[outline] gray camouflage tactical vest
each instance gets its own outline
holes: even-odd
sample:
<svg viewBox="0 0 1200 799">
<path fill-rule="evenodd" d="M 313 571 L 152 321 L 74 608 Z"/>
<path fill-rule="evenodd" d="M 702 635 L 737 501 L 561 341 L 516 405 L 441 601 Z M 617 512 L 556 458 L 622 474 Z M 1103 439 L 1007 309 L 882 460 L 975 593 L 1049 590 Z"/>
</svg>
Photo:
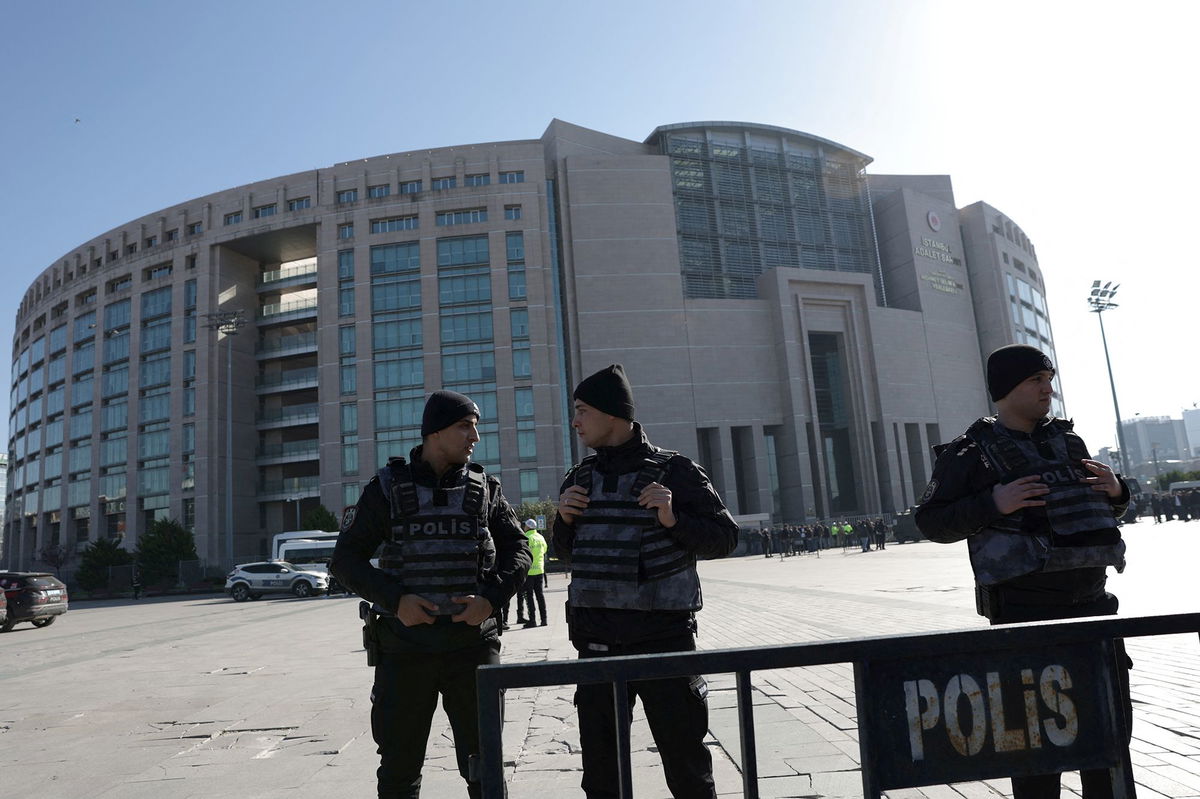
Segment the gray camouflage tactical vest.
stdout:
<svg viewBox="0 0 1200 799">
<path fill-rule="evenodd" d="M 1046 440 L 1055 458 L 1045 458 L 1031 439 L 1012 437 L 996 430 L 994 417 L 974 423 L 965 435 L 978 445 L 982 455 L 1004 483 L 1036 473 L 1051 491 L 1044 497 L 1046 517 L 1050 528 L 1049 534 L 1029 534 L 1021 531 L 1025 508 L 1001 517 L 968 539 L 969 555 L 977 581 L 983 585 L 995 585 L 1030 573 L 1062 571 L 1090 567 L 1115 566 L 1120 572 L 1124 567 L 1125 543 L 1088 543 L 1095 535 L 1119 528 L 1107 497 L 1079 480 L 1091 474 L 1078 463 L 1089 456 L 1083 442 L 1072 430 L 1069 421 L 1053 420 L 1057 434 Z"/>
<path fill-rule="evenodd" d="M 569 597 L 571 606 L 649 611 L 660 610 L 698 611 L 702 606 L 699 580 L 693 556 L 678 546 L 657 522 L 657 511 L 639 506 L 636 499 L 651 482 L 660 482 L 673 452 L 659 452 L 648 457 L 640 471 L 619 475 L 615 490 L 605 491 L 603 475 L 594 474 L 595 455 L 585 458 L 575 472 L 575 483 L 588 491 L 590 502 L 575 524 L 576 534 L 573 550 Z"/>
<path fill-rule="evenodd" d="M 414 483 L 409 466 L 403 458 L 393 457 L 378 474 L 382 489 L 390 504 L 392 525 L 390 536 L 383 544 L 379 556 L 379 569 L 400 579 L 407 593 L 415 593 L 439 606 L 433 615 L 457 615 L 465 606 L 451 601 L 452 597 L 478 593 L 479 572 L 494 569 L 495 547 L 482 515 L 487 488 L 484 469 L 476 464 L 467 465 L 467 480 L 461 486 L 436 489 Z M 445 504 L 434 504 L 436 493 L 445 494 Z"/>
</svg>

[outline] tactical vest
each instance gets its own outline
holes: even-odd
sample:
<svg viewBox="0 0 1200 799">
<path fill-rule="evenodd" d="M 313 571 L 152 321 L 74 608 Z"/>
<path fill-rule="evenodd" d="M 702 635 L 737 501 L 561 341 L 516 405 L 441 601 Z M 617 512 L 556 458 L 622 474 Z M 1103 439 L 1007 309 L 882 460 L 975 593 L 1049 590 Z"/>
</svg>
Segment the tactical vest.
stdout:
<svg viewBox="0 0 1200 799">
<path fill-rule="evenodd" d="M 451 601 L 451 597 L 477 594 L 479 573 L 495 566 L 495 548 L 483 514 L 487 487 L 483 467 L 469 463 L 465 483 L 455 487 L 433 488 L 413 482 L 410 465 L 403 458 L 393 457 L 378 473 L 382 490 L 389 501 L 392 521 L 390 536 L 383 544 L 379 557 L 379 569 L 402 580 L 406 593 L 415 593 L 439 606 L 433 615 L 455 615 L 462 611 L 463 605 Z M 445 504 L 435 504 L 436 495 L 444 495 Z"/>
<path fill-rule="evenodd" d="M 1092 475 L 1078 462 L 1090 456 L 1083 442 L 1072 430 L 1069 422 L 1054 419 L 1055 434 L 1043 442 L 1053 451 L 1054 458 L 1044 457 L 1030 438 L 1009 436 L 996 432 L 994 417 L 975 422 L 966 434 L 979 448 L 982 456 L 998 476 L 1001 483 L 1007 483 L 1020 477 L 1037 474 L 1050 491 L 1043 497 L 1049 534 L 1021 532 L 1025 509 L 1000 517 L 968 540 L 970 558 L 978 583 L 991 586 L 1033 572 L 1051 572 L 1090 567 L 1115 566 L 1120 572 L 1124 567 L 1125 542 L 1105 543 L 1098 535 L 1119 529 L 1108 498 L 1081 479 Z"/>
<path fill-rule="evenodd" d="M 586 490 L 591 501 L 576 521 L 569 598 L 572 606 L 650 611 L 659 610 L 700 610 L 702 602 L 694 556 L 679 547 L 658 522 L 656 509 L 640 507 L 636 499 L 648 484 L 661 481 L 673 452 L 660 452 L 648 456 L 640 470 L 620 475 L 613 490 L 606 490 L 603 475 L 594 475 L 594 455 L 586 457 L 574 473 L 575 484 Z"/>
</svg>

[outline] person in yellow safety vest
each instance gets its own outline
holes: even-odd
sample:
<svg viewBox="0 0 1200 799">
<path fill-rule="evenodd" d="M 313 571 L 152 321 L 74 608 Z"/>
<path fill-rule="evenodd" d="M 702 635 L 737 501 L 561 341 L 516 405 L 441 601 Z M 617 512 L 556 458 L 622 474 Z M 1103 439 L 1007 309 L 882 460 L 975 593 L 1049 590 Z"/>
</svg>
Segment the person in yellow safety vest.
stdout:
<svg viewBox="0 0 1200 799">
<path fill-rule="evenodd" d="M 527 537 L 532 557 L 532 563 L 523 589 L 528 620 L 522 625 L 527 628 L 538 626 L 534 610 L 535 597 L 541 617 L 540 626 L 547 626 L 546 604 L 543 589 L 545 582 L 545 555 L 548 543 L 537 529 L 537 522 L 533 519 L 527 519 L 524 523 L 525 533 Z"/>
</svg>

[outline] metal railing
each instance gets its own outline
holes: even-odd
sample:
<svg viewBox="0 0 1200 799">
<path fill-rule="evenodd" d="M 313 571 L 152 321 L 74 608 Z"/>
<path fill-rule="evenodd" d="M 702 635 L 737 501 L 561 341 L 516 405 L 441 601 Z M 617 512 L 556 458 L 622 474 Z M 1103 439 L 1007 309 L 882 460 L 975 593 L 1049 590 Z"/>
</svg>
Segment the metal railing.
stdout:
<svg viewBox="0 0 1200 799">
<path fill-rule="evenodd" d="M 260 412 L 255 419 L 258 424 L 270 424 L 305 420 L 306 421 L 316 421 L 319 416 L 319 406 L 315 403 L 291 406 L 278 410 Z"/>
<path fill-rule="evenodd" d="M 260 389 L 281 387 L 290 385 L 316 382 L 318 378 L 318 371 L 316 367 L 292 370 L 276 374 L 260 376 L 256 380 L 256 388 Z"/>
<path fill-rule="evenodd" d="M 309 300 L 299 300 L 288 302 L 262 305 L 258 310 L 257 315 L 259 319 L 267 319 L 273 317 L 291 314 L 297 314 L 316 311 L 318 306 L 316 299 Z"/>
<path fill-rule="evenodd" d="M 593 658 L 571 661 L 484 666 L 477 670 L 480 745 L 479 764 L 484 799 L 504 797 L 502 704 L 505 689 L 609 682 L 614 691 L 620 796 L 632 798 L 629 682 L 712 673 L 735 673 L 744 797 L 759 797 L 751 673 L 758 671 L 853 662 L 864 796 L 877 799 L 884 790 L 1050 772 L 1044 758 L 1057 756 L 1054 770 L 1109 767 L 1116 799 L 1133 795 L 1134 786 L 1127 745 L 1128 727 L 1118 703 L 1112 640 L 1200 632 L 1200 613 L 1045 622 L 922 634 L 837 640 L 778 646 Z M 1043 662 L 1048 657 L 1083 663 L 1070 701 L 1057 705 L 1066 726 L 1075 720 L 1078 740 L 1090 746 L 1083 755 L 1031 741 L 1024 751 L 997 751 L 994 757 L 940 759 L 933 745 L 918 737 L 937 726 L 938 693 L 928 696 L 923 683 L 935 684 L 938 680 L 904 679 L 925 669 L 949 676 L 945 705 L 954 703 L 953 724 L 961 724 L 959 702 L 967 702 L 973 710 L 971 734 L 957 733 L 972 743 L 998 733 L 996 714 L 984 701 L 994 702 L 1003 687 L 1025 698 L 1026 715 L 1034 692 L 1022 668 L 1015 686 L 994 686 L 992 677 L 1026 662 Z M 946 709 L 944 724 L 951 740 L 951 710 Z M 969 674 L 986 674 L 984 690 Z M 1030 729 L 1037 730 L 1037 717 L 1030 717 Z M 978 707 L 990 716 L 980 719 Z"/>
<path fill-rule="evenodd" d="M 295 478 L 287 478 L 279 480 L 261 481 L 258 494 L 292 494 L 305 497 L 318 495 L 320 487 L 320 476 L 306 476 Z"/>
<path fill-rule="evenodd" d="M 317 265 L 315 261 L 313 263 L 301 266 L 285 269 L 265 271 L 259 276 L 258 283 L 259 286 L 264 286 L 274 282 L 278 282 L 292 279 L 312 276 L 315 277 L 317 273 Z"/>
<path fill-rule="evenodd" d="M 299 456 L 315 458 L 319 455 L 319 440 L 304 440 L 277 444 L 263 445 L 259 447 L 256 457 L 262 459 Z"/>
<path fill-rule="evenodd" d="M 268 341 L 260 342 L 256 348 L 256 353 L 262 355 L 291 350 L 317 347 L 317 336 L 316 332 L 303 333 L 281 336 Z"/>
</svg>

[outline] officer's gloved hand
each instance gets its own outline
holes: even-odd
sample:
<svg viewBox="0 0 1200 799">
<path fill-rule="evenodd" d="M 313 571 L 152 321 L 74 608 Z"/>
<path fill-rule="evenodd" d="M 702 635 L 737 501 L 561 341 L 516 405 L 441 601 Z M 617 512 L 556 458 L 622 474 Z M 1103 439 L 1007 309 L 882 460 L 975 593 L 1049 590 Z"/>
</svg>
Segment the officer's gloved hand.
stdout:
<svg viewBox="0 0 1200 799">
<path fill-rule="evenodd" d="M 433 612 L 437 610 L 438 605 L 415 594 L 406 594 L 401 597 L 395 616 L 407 627 L 423 624 L 432 624 L 434 619 Z"/>
</svg>

